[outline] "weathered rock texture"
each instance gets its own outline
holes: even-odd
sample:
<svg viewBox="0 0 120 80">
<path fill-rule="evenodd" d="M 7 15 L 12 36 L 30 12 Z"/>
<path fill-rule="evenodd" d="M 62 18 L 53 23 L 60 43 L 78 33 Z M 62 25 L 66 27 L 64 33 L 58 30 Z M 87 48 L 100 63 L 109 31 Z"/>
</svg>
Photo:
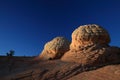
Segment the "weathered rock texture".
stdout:
<svg viewBox="0 0 120 80">
<path fill-rule="evenodd" d="M 66 38 L 62 37 L 57 37 L 55 38 L 49 42 L 45 44 L 44 49 L 40 55 L 40 59 L 44 60 L 55 59 L 59 59 L 65 52 L 69 50 L 70 40 L 69 42 Z"/>
<path fill-rule="evenodd" d="M 85 46 L 89 46 L 95 44 L 108 44 L 110 41 L 110 37 L 107 31 L 100 26 L 95 24 L 90 24 L 92 25 L 85 25 L 78 27 L 74 32 L 73 30 L 72 37 L 72 42 L 70 46 L 71 49 L 80 50 L 78 49 Z"/>
<path fill-rule="evenodd" d="M 112 47 L 108 45 L 110 41 L 110 38 L 108 32 L 104 29 L 98 25 L 92 24 L 90 25 L 84 25 L 77 28 L 72 34 L 72 42 L 70 46 L 70 50 L 64 54 L 62 58 L 61 59 L 61 60 L 69 62 L 75 62 L 85 65 L 99 65 L 105 63 L 116 63 L 120 62 L 120 49 L 117 47 Z"/>
</svg>

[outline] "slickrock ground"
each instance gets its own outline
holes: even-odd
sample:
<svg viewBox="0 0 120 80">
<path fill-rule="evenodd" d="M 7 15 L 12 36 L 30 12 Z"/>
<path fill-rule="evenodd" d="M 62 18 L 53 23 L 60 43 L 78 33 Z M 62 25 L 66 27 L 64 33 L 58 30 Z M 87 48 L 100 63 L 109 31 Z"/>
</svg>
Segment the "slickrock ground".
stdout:
<svg viewBox="0 0 120 80">
<path fill-rule="evenodd" d="M 60 60 L 56 60 L 40 61 L 34 61 L 34 57 L 13 57 L 9 58 L 10 60 L 8 61 L 8 57 L 0 57 L 0 80 L 120 80 L 120 64 L 105 64 L 97 66 L 92 66 L 86 65 L 83 66 L 77 63 L 65 62 L 64 62 Z"/>
</svg>

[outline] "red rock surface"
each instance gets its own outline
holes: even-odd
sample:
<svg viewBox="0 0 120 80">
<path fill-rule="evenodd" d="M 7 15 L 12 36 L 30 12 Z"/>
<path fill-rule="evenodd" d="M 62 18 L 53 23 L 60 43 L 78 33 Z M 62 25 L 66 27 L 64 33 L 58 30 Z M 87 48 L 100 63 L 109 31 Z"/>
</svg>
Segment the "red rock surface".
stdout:
<svg viewBox="0 0 120 80">
<path fill-rule="evenodd" d="M 111 66 L 106 66 L 99 69 L 90 71 L 84 72 L 73 77 L 67 80 L 120 80 L 120 65 L 109 65 Z"/>
<path fill-rule="evenodd" d="M 120 48 L 116 47 L 111 47 L 106 45 L 100 46 L 102 45 L 95 45 L 88 47 L 84 48 L 81 50 L 77 50 L 77 51 L 75 50 L 71 50 L 65 53 L 61 60 L 63 61 L 70 62 L 74 62 L 82 64 L 83 65 L 87 65 L 85 64 L 90 65 L 99 65 L 105 63 L 110 63 L 108 62 L 115 63 L 119 62 L 120 56 Z"/>
</svg>

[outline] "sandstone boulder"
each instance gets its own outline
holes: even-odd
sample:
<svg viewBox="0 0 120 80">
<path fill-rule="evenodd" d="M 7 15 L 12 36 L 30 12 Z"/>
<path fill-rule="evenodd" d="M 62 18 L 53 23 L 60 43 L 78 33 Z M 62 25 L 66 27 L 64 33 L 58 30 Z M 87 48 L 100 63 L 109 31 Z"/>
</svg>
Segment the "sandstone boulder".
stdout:
<svg viewBox="0 0 120 80">
<path fill-rule="evenodd" d="M 54 38 L 54 39 L 50 41 L 45 44 L 44 49 L 40 55 L 40 57 L 39 55 L 40 59 L 44 60 L 55 59 L 59 59 L 65 52 L 69 50 L 70 40 L 69 42 L 66 38 L 62 37 L 58 37 Z"/>
<path fill-rule="evenodd" d="M 73 30 L 72 37 L 72 42 L 70 46 L 70 50 L 64 54 L 62 58 L 61 59 L 62 61 L 73 62 L 79 63 L 85 65 L 95 65 L 107 63 L 116 63 L 120 62 L 120 49 L 117 47 L 113 47 L 109 46 L 110 38 L 110 37 L 107 31 L 98 25 L 94 24 L 90 24 L 92 25 L 85 25 L 78 27 L 74 32 Z"/>
</svg>

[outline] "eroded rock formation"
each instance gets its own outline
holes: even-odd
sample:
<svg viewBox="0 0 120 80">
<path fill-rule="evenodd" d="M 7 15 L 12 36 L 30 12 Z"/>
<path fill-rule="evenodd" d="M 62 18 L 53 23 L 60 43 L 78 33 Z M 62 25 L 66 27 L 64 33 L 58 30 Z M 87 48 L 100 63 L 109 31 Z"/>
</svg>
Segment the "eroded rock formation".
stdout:
<svg viewBox="0 0 120 80">
<path fill-rule="evenodd" d="M 107 63 L 116 63 L 120 61 L 120 49 L 117 47 L 113 47 L 109 46 L 110 38 L 109 34 L 108 33 L 105 29 L 98 25 L 94 24 L 89 24 L 91 25 L 85 25 L 78 27 L 74 32 L 73 30 L 72 37 L 72 42 L 70 46 L 70 50 L 64 54 L 62 58 L 61 59 L 61 60 L 69 62 L 75 62 L 80 63 L 84 65 L 95 65 Z"/>
<path fill-rule="evenodd" d="M 62 37 L 57 37 L 47 43 L 45 44 L 44 49 L 40 55 L 40 59 L 44 60 L 55 59 L 59 59 L 65 52 L 69 50 L 70 40 L 69 42 L 66 38 Z"/>
</svg>

